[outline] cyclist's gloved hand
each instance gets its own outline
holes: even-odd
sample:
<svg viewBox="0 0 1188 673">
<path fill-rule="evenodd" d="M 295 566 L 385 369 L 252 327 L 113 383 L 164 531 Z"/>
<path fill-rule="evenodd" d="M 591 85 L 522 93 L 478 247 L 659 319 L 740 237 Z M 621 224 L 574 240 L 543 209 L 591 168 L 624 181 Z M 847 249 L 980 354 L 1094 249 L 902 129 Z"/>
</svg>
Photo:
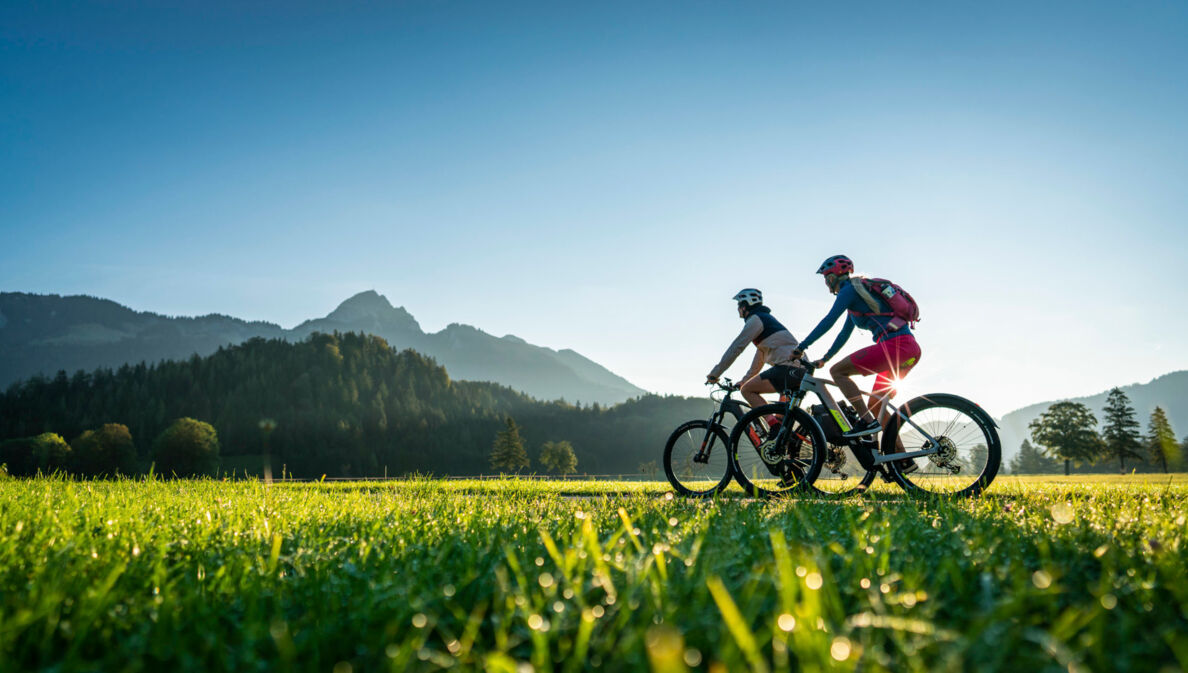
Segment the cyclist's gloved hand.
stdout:
<svg viewBox="0 0 1188 673">
<path fill-rule="evenodd" d="M 804 351 L 800 349 L 795 349 L 791 354 L 791 358 L 794 360 L 798 360 L 802 358 L 804 354 Z"/>
<path fill-rule="evenodd" d="M 815 369 L 819 369 L 823 368 L 826 362 L 823 358 L 819 360 L 815 361 L 812 364 Z"/>
<path fill-rule="evenodd" d="M 707 375 L 706 380 L 706 384 L 715 384 L 719 381 L 719 377 L 712 375 Z"/>
</svg>

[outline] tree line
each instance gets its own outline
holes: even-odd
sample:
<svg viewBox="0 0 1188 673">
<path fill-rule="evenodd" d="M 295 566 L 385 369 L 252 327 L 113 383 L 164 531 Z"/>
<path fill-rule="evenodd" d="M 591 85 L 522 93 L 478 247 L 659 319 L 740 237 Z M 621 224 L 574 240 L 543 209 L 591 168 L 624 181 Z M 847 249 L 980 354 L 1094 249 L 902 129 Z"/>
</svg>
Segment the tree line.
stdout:
<svg viewBox="0 0 1188 673">
<path fill-rule="evenodd" d="M 1188 451 L 1188 437 L 1179 443 L 1165 411 L 1157 406 L 1149 416 L 1146 432 L 1142 432 L 1136 413 L 1127 395 L 1117 387 L 1107 395 L 1100 431 L 1098 420 L 1090 408 L 1083 404 L 1069 401 L 1055 403 L 1029 425 L 1031 437 L 1023 442 L 1019 453 L 1010 461 L 1010 473 L 1021 474 L 1053 473 L 1059 471 L 1062 462 L 1064 474 L 1070 474 L 1073 465 L 1092 471 L 1112 471 L 1115 463 L 1120 474 L 1126 472 L 1128 463 L 1131 470 L 1144 472 L 1159 471 L 1165 472 L 1185 470 Z"/>
<path fill-rule="evenodd" d="M 413 350 L 398 351 L 374 335 L 317 333 L 298 343 L 256 338 L 203 357 L 41 377 L 16 383 L 0 396 L 0 441 L 17 439 L 27 464 L 41 462 L 81 474 L 96 474 L 96 469 L 81 467 L 80 456 L 91 455 L 82 436 L 117 424 L 126 430 L 134 459 L 122 448 L 103 473 L 161 470 L 156 440 L 180 418 L 209 424 L 222 471 L 260 472 L 266 459 L 275 471 L 299 477 L 339 476 L 356 477 L 408 474 L 471 475 L 502 469 L 571 472 L 580 464 L 587 473 L 627 473 L 660 454 L 667 434 L 681 421 L 709 414 L 707 401 L 671 396 L 645 396 L 611 407 L 539 401 L 496 383 L 452 381 L 444 368 Z M 493 464 L 495 437 L 513 421 L 528 464 L 516 467 Z M 32 441 L 49 432 L 63 441 L 49 440 L 57 449 L 35 449 Z M 47 458 L 65 444 L 74 457 L 66 461 Z"/>
</svg>

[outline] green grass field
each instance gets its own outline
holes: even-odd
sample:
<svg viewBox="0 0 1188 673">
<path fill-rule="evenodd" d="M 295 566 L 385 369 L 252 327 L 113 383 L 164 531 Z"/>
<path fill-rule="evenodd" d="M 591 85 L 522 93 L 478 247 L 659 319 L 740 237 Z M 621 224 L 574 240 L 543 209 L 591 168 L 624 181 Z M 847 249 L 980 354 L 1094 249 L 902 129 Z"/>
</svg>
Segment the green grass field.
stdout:
<svg viewBox="0 0 1188 673">
<path fill-rule="evenodd" d="M 859 499 L 758 502 L 734 496 L 705 502 L 670 497 L 666 484 L 645 482 L 427 481 L 315 484 L 197 481 L 74 482 L 52 479 L 0 481 L 0 670 L 135 671 L 305 670 L 330 672 L 445 669 L 506 671 L 651 670 L 1174 671 L 1188 668 L 1188 555 L 1184 546 L 1188 478 L 1001 478 L 980 500 L 912 500 L 886 487 Z"/>
</svg>

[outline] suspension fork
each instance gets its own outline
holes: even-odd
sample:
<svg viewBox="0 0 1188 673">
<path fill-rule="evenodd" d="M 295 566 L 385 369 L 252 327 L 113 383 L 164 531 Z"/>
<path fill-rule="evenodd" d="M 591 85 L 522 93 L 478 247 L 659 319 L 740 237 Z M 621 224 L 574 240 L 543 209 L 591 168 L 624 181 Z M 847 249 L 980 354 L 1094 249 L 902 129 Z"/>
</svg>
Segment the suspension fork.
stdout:
<svg viewBox="0 0 1188 673">
<path fill-rule="evenodd" d="M 809 438 L 802 435 L 791 430 L 793 410 L 798 408 L 804 397 L 804 393 L 800 391 L 789 394 L 789 391 L 780 394 L 779 402 L 785 404 L 784 420 L 780 424 L 780 430 L 774 438 L 777 442 L 777 446 L 782 445 L 778 443 L 784 439 L 786 435 L 790 433 L 796 436 L 800 441 L 809 441 Z M 761 442 L 753 428 L 748 427 L 746 431 L 757 448 Z"/>
<path fill-rule="evenodd" d="M 709 456 L 712 451 L 715 435 L 714 428 L 719 426 L 724 415 L 723 405 L 719 405 L 719 408 L 712 414 L 708 420 L 708 426 L 698 451 L 695 455 L 692 460 L 698 463 L 708 463 Z"/>
</svg>

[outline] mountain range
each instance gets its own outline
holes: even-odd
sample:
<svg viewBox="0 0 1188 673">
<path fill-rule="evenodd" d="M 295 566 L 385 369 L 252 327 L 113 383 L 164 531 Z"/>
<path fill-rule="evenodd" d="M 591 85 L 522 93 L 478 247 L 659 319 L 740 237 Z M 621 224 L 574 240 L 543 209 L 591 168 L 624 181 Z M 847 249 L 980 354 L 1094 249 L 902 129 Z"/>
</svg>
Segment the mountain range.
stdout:
<svg viewBox="0 0 1188 673">
<path fill-rule="evenodd" d="M 1188 371 L 1176 371 L 1158 377 L 1149 382 L 1118 386 L 1128 397 L 1135 410 L 1142 432 L 1146 433 L 1149 416 L 1156 406 L 1162 407 L 1167 414 L 1172 427 L 1180 438 L 1188 434 Z M 999 429 L 1003 447 L 1004 462 L 1016 454 L 1022 441 L 1030 437 L 1029 423 L 1040 415 L 1055 401 L 1048 401 L 1027 406 L 1004 415 L 999 421 Z M 1069 401 L 1085 404 L 1094 414 L 1100 424 L 1104 419 L 1103 409 L 1109 390 L 1093 395 L 1073 398 Z"/>
<path fill-rule="evenodd" d="M 275 324 L 215 314 L 198 317 L 171 317 L 133 310 L 110 300 L 93 297 L 0 293 L 0 388 L 36 375 L 51 376 L 59 370 L 74 371 L 208 355 L 222 347 L 259 337 L 299 342 L 315 332 L 357 332 L 378 335 L 396 349 L 411 349 L 435 359 L 454 379 L 497 382 L 541 400 L 562 399 L 587 403 L 613 404 L 645 394 L 644 390 L 570 349 L 556 350 L 533 345 L 511 334 L 498 338 L 472 326 L 455 323 L 436 333 L 426 333 L 411 314 L 374 291 L 364 291 L 346 300 L 325 317 L 308 320 L 289 330 Z M 1177 371 L 1148 382 L 1119 386 L 1130 398 L 1144 431 L 1154 406 L 1162 406 L 1178 435 L 1188 434 L 1188 371 Z M 1028 424 L 1055 402 L 1049 401 L 1030 405 L 1004 415 L 999 422 L 1005 461 L 1012 457 L 1029 433 Z M 1101 421 L 1107 390 L 1072 400 L 1086 404 Z"/>
<path fill-rule="evenodd" d="M 571 402 L 614 404 L 647 392 L 571 349 L 556 350 L 534 345 L 514 335 L 496 337 L 472 326 L 455 323 L 436 333 L 425 333 L 412 315 L 374 291 L 364 291 L 348 299 L 325 317 L 308 320 L 290 330 L 264 321 L 249 321 L 218 314 L 195 317 L 170 317 L 148 312 L 138 312 L 110 300 L 86 296 L 39 295 L 13 292 L 0 294 L 0 388 L 36 375 L 52 376 L 57 370 L 75 371 L 209 355 L 222 347 L 259 337 L 301 341 L 314 332 L 357 332 L 378 335 L 396 349 L 412 349 L 437 360 L 454 379 L 497 382 L 543 400 L 565 399 Z"/>
</svg>

